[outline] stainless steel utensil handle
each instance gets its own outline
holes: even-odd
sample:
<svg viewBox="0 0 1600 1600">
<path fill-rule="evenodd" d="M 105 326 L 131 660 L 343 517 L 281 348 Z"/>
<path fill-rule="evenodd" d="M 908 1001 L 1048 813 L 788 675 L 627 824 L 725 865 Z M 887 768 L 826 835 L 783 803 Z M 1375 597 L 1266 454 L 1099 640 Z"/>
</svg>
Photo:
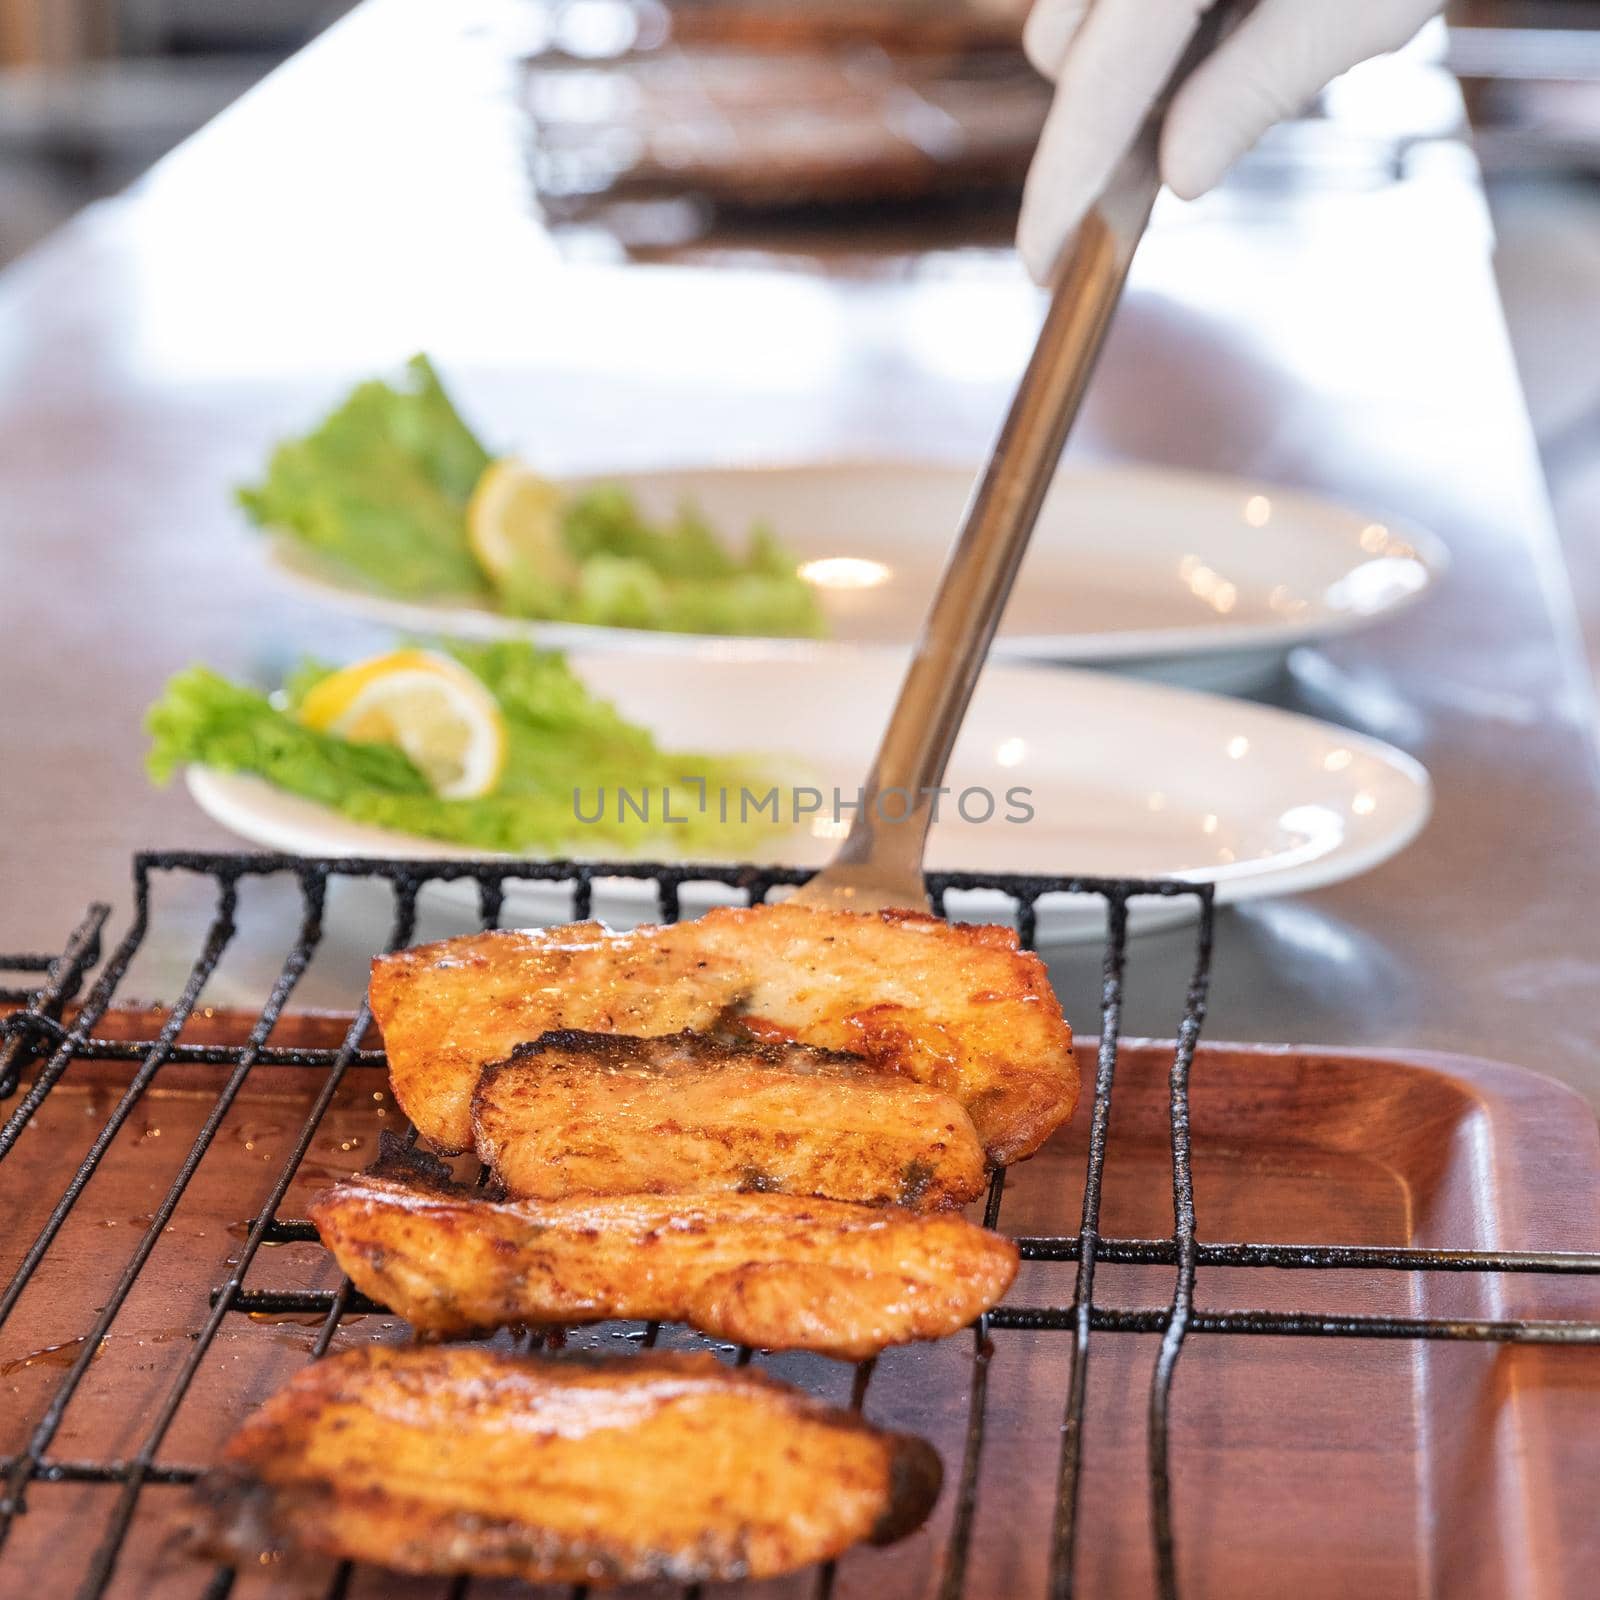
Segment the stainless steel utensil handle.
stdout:
<svg viewBox="0 0 1600 1600">
<path fill-rule="evenodd" d="M 922 865 L 926 837 L 949 758 L 1040 510 L 1087 386 L 1160 186 L 1157 147 L 1166 103 L 1172 91 L 1246 8 L 1245 0 L 1218 0 L 1200 22 L 1177 70 L 1099 199 L 1081 224 L 1063 263 L 1038 340 L 963 519 L 848 834 L 832 862 L 799 892 L 811 903 L 873 907 L 927 905 Z"/>
<path fill-rule="evenodd" d="M 916 888 L 919 901 L 924 846 L 938 788 L 1007 599 L 1100 349 L 1159 186 L 1152 131 L 1130 152 L 1118 177 L 1082 224 L 1052 295 L 1038 341 L 966 511 L 850 829 L 833 865 L 854 867 L 853 877 Z"/>
</svg>

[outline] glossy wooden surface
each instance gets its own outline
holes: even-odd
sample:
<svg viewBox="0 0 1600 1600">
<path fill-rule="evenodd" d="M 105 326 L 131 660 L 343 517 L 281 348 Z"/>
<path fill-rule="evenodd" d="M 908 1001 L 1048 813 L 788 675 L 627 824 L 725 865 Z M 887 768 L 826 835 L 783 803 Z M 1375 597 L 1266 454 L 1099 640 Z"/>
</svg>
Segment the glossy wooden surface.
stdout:
<svg viewBox="0 0 1600 1600">
<path fill-rule="evenodd" d="M 756 256 L 653 267 L 563 260 L 527 213 L 515 122 L 501 97 L 516 6 L 374 0 L 118 201 L 98 207 L 0 279 L 0 539 L 4 576 L 0 949 L 58 947 L 92 896 L 126 900 L 127 856 L 138 846 L 230 843 L 177 792 L 152 792 L 141 771 L 140 714 L 171 670 L 194 659 L 266 678 L 304 650 L 357 651 L 382 637 L 307 607 L 270 585 L 228 490 L 349 382 L 424 347 L 437 355 L 492 438 L 558 468 L 894 452 L 976 460 L 1029 346 L 1042 304 L 1006 254 L 978 251 L 816 270 Z M 1453 91 L 1416 66 L 1372 76 L 1283 160 L 1201 206 L 1164 208 L 1143 251 L 1074 451 L 1170 462 L 1312 487 L 1419 520 L 1449 541 L 1456 566 L 1437 600 L 1377 631 L 1304 656 L 1273 695 L 1393 740 L 1424 759 L 1438 783 L 1438 814 L 1419 842 L 1391 865 L 1343 888 L 1227 914 L 1221 921 L 1212 1026 L 1222 1037 L 1466 1048 L 1534 1065 L 1600 1097 L 1593 996 L 1599 975 L 1600 823 L 1590 702 L 1576 663 L 1568 596 L 1490 274 L 1491 239 L 1469 156 L 1442 136 Z M 1170 1032 L 1190 951 L 1181 929 L 1149 940 L 1129 1016 L 1136 1029 Z M 166 994 L 192 955 L 193 914 L 164 921 L 132 995 Z M 1091 1006 L 1097 957 L 1078 952 L 1054 963 L 1073 1015 Z M 241 955 L 212 997 L 258 1003 L 259 975 Z M 343 1003 L 344 976 L 320 989 L 308 999 Z M 1395 134 L 1421 135 L 1397 168 Z"/>
<path fill-rule="evenodd" d="M 1249 1596 L 1583 1600 L 1600 1553 L 1591 1489 L 1600 1469 L 1600 1351 L 1194 1334 L 1178 1367 L 1173 1410 L 1176 1527 L 1185 1600 Z M 1294 1052 L 1202 1047 L 1193 1072 L 1193 1172 L 1204 1239 L 1542 1250 L 1592 1247 L 1600 1224 L 1600 1138 L 1571 1094 L 1536 1076 L 1486 1062 L 1395 1053 Z M 52 1456 L 88 1463 L 136 1451 L 256 1213 L 278 1175 L 322 1078 L 319 1068 L 258 1067 L 246 1084 L 65 1416 Z M 223 1069 L 169 1067 L 118 1137 L 0 1337 L 0 1457 L 21 1445 L 80 1347 L 74 1341 L 123 1267 L 214 1100 Z M 968 1592 L 976 1600 L 1043 1593 L 1068 1335 L 996 1331 Z M 1150 1336 L 1095 1333 L 1091 1342 L 1078 1592 L 1141 1599 L 1152 1592 L 1145 1475 L 1145 1399 L 1156 1342 Z M 1594 1315 L 1593 1280 L 1201 1268 L 1199 1308 L 1475 1317 Z M 208 1465 L 229 1429 L 308 1358 L 316 1317 L 228 1317 L 157 1457 L 164 1466 Z M 1156 1237 L 1171 1230 L 1166 1081 L 1171 1047 L 1123 1050 L 1111 1125 L 1101 1230 L 1109 1237 Z M 128 1076 L 126 1066 L 83 1063 L 53 1092 L 0 1174 L 0 1203 L 13 1224 L 0 1239 L 0 1273 L 10 1274 Z M 0 1589 L 49 1600 L 72 1593 L 116 1491 L 72 1483 L 36 1485 L 0 1561 Z M 953 1481 L 967 1423 L 972 1340 L 964 1336 L 885 1354 L 867 1392 L 869 1417 L 932 1438 Z M 398 1117 L 376 1065 L 348 1074 L 278 1212 L 296 1218 L 329 1180 L 369 1162 L 380 1130 Z M 1088 1124 L 1083 1116 L 1009 1176 L 999 1226 L 1012 1234 L 1072 1234 L 1078 1226 Z M 145 1490 L 113 1594 L 198 1597 L 211 1573 L 173 1546 L 186 1492 L 156 1484 Z M 927 1529 L 892 1550 L 852 1554 L 839 1568 L 838 1596 L 914 1597 L 933 1593 L 954 1512 L 949 1486 Z M 246 1278 L 254 1289 L 331 1288 L 338 1276 L 319 1244 L 264 1247 Z M 1105 1307 L 1160 1308 L 1172 1293 L 1170 1267 L 1101 1266 L 1095 1299 Z M 762 1365 L 843 1403 L 851 1369 L 817 1356 L 760 1357 Z M 1072 1297 L 1071 1263 L 1027 1263 L 1007 1304 L 1065 1305 Z M 316 1564 L 307 1582 L 273 1571 L 243 1574 L 236 1593 L 253 1598 L 323 1593 L 332 1564 Z M 351 1594 L 441 1598 L 447 1587 L 362 1571 Z M 277 1044 L 338 1042 L 347 1020 L 291 1017 L 273 1033 Z M 371 1314 L 344 1323 L 335 1346 L 405 1337 L 397 1319 Z M 184 1040 L 238 1042 L 250 1021 L 219 1014 L 193 1020 Z M 626 1351 L 629 1330 L 611 1324 L 571 1334 L 576 1347 Z M 108 1017 L 102 1036 L 149 1038 L 161 1018 L 135 1013 Z M 809 1575 L 731 1593 L 802 1599 L 815 1585 Z M 665 1330 L 666 1345 L 703 1346 L 680 1328 Z M 1093 1041 L 1081 1041 L 1081 1068 L 1093 1072 Z M 474 1599 L 513 1591 L 473 1584 Z"/>
</svg>

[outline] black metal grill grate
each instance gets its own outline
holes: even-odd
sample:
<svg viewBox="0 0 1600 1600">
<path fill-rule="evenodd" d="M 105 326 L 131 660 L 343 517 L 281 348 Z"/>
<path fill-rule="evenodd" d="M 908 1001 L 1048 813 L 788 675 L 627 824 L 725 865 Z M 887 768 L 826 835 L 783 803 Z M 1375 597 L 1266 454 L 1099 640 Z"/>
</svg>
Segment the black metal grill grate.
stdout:
<svg viewBox="0 0 1600 1600">
<path fill-rule="evenodd" d="M 498 925 L 508 881 L 567 884 L 574 918 L 590 915 L 595 879 L 626 878 L 652 882 L 661 919 L 676 920 L 685 883 L 720 883 L 756 902 L 808 875 L 792 869 L 342 860 L 167 852 L 135 858 L 133 917 L 126 933 L 101 963 L 107 906 L 94 905 L 59 956 L 0 957 L 0 971 L 33 979 L 0 991 L 17 1008 L 0 1022 L 0 1100 L 16 1099 L 0 1130 L 1 1162 L 74 1060 L 126 1060 L 135 1068 L 74 1174 L 0 1295 L 0 1330 L 43 1261 L 97 1166 L 165 1065 L 190 1061 L 232 1067 L 203 1125 L 21 1451 L 0 1461 L 0 1581 L 5 1577 L 5 1543 L 25 1513 L 30 1482 L 93 1482 L 121 1487 L 79 1593 L 87 1600 L 107 1590 L 147 1485 L 191 1482 L 196 1470 L 157 1463 L 156 1456 L 214 1339 L 229 1316 L 296 1312 L 320 1317 L 311 1355 L 324 1355 L 343 1318 L 375 1309 L 345 1281 L 335 1290 L 276 1293 L 243 1286 L 262 1244 L 316 1238 L 308 1222 L 278 1217 L 279 1207 L 342 1080 L 352 1065 L 381 1063 L 381 1053 L 359 1047 L 369 1018 L 363 1000 L 337 1048 L 285 1048 L 266 1044 L 322 941 L 329 882 L 357 878 L 388 884 L 394 898 L 387 948 L 411 942 L 421 887 L 447 878 L 476 884 L 482 925 Z M 1600 1254 L 1198 1242 L 1190 1163 L 1188 1080 L 1206 1008 L 1213 926 L 1210 888 L 1162 882 L 934 874 L 928 881 L 938 911 L 953 890 L 996 889 L 1013 899 L 1023 943 L 1033 945 L 1039 898 L 1058 893 L 1099 898 L 1107 908 L 1099 1045 L 1081 1220 L 1077 1234 L 1021 1239 L 1024 1260 L 1077 1262 L 1075 1294 L 1069 1305 L 997 1307 L 974 1326 L 965 1450 L 953 1483 L 954 1517 L 937 1588 L 942 1600 L 963 1594 L 978 1495 L 992 1335 L 1003 1330 L 1061 1330 L 1073 1336 L 1069 1387 L 1065 1398 L 1049 1592 L 1053 1600 L 1072 1595 L 1089 1351 L 1094 1333 L 1160 1334 L 1148 1410 L 1148 1484 L 1160 1595 L 1175 1600 L 1179 1587 L 1172 1528 L 1167 1415 L 1174 1371 L 1189 1333 L 1600 1345 L 1600 1321 L 1490 1320 L 1203 1310 L 1193 1303 L 1197 1267 L 1600 1275 Z M 249 1075 L 262 1064 L 322 1068 L 321 1087 L 201 1326 L 190 1331 L 191 1348 L 159 1404 L 139 1422 L 137 1449 L 121 1459 L 63 1460 L 51 1447 L 90 1364 Z M 1194 900 L 1199 915 L 1195 957 L 1169 1073 L 1174 1231 L 1166 1239 L 1106 1238 L 1099 1233 L 1100 1196 L 1120 1038 L 1130 899 L 1150 895 Z M 249 1037 L 238 1047 L 179 1042 L 206 985 L 236 936 L 241 882 L 266 876 L 294 881 L 301 897 L 299 924 Z M 154 1038 L 133 1042 L 95 1036 L 151 926 L 152 880 L 167 873 L 197 874 L 215 886 L 215 908 L 187 977 Z M 1100 1262 L 1173 1266 L 1172 1296 L 1165 1306 L 1115 1310 L 1094 1302 L 1095 1270 Z M 993 1179 L 984 1216 L 989 1226 L 1001 1220 L 1004 1172 Z M 873 1370 L 870 1361 L 857 1368 L 851 1404 L 862 1406 Z M 226 1596 L 235 1576 L 222 1567 L 205 1592 Z M 98 973 L 69 1022 L 62 1017 L 98 965 Z M 352 1575 L 343 1567 L 329 1593 L 342 1595 Z M 832 1570 L 818 1573 L 817 1594 L 831 1592 Z M 458 1579 L 448 1593 L 463 1597 L 470 1584 Z M 651 1323 L 641 1343 L 654 1344 L 659 1329 Z"/>
</svg>

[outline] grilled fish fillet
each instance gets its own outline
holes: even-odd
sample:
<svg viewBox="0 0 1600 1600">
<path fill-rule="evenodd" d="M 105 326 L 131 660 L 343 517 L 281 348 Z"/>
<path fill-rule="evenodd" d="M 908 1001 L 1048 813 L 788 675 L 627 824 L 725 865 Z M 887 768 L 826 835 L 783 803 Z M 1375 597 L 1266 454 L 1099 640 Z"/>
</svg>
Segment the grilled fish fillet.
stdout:
<svg viewBox="0 0 1600 1600">
<path fill-rule="evenodd" d="M 843 1359 L 863 1360 L 894 1344 L 947 1337 L 1002 1298 L 1018 1270 L 1016 1245 L 953 1214 L 924 1216 L 897 1209 L 762 1193 L 669 1197 L 636 1195 L 494 1202 L 448 1180 L 448 1171 L 413 1152 L 392 1152 L 370 1173 L 339 1183 L 318 1198 L 310 1211 L 323 1242 L 362 1292 L 400 1314 L 425 1337 L 457 1337 L 517 1324 L 576 1323 L 621 1318 L 684 1322 L 710 1336 L 766 1348 L 812 1350 Z"/>
<path fill-rule="evenodd" d="M 696 1034 L 646 1039 L 564 1030 L 516 1047 L 509 1058 L 485 1067 L 472 1102 L 475 1150 L 511 1196 L 547 1199 L 579 1194 L 677 1194 L 748 1190 L 820 1196 L 869 1204 L 896 1203 L 923 1210 L 967 1203 L 986 1186 L 985 1152 L 960 1101 L 945 1093 L 869 1067 L 856 1058 L 794 1045 L 728 1044 Z"/>
<path fill-rule="evenodd" d="M 925 1441 L 882 1431 L 757 1372 L 731 1369 L 708 1354 L 658 1354 L 582 1360 L 513 1358 L 476 1346 L 355 1349 L 309 1365 L 244 1423 L 199 1491 L 208 1511 L 201 1551 L 251 1569 L 287 1549 L 370 1562 L 413 1574 L 470 1573 L 545 1582 L 606 1584 L 658 1578 L 679 1582 L 766 1577 L 831 1558 L 863 1540 L 886 1544 L 919 1525 L 938 1496 L 940 1461 Z"/>
<path fill-rule="evenodd" d="M 481 1067 L 551 1030 L 566 1028 L 654 1037 L 687 1030 L 734 1032 L 843 1050 L 957 1096 L 965 1105 L 992 1161 L 1005 1164 L 1030 1154 L 1073 1113 L 1079 1088 L 1070 1035 L 1041 961 L 1004 928 L 954 924 L 916 912 L 850 913 L 787 904 L 713 909 L 696 921 L 613 934 L 594 921 L 538 931 L 497 931 L 421 946 L 374 961 L 371 1006 L 382 1031 L 397 1100 L 428 1140 L 446 1152 L 460 1152 L 471 1143 L 470 1101 Z"/>
</svg>

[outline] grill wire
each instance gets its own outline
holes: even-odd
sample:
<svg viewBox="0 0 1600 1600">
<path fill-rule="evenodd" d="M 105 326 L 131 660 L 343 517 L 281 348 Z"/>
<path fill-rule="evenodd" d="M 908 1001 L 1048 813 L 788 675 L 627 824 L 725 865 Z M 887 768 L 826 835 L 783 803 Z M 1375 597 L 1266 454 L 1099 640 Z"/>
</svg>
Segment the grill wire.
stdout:
<svg viewBox="0 0 1600 1600">
<path fill-rule="evenodd" d="M 382 1064 L 382 1052 L 359 1047 L 370 1017 L 363 999 L 337 1048 L 272 1047 L 266 1043 L 322 941 L 327 887 L 334 878 L 385 882 L 394 895 L 387 949 L 412 941 L 419 889 L 431 882 L 462 879 L 477 885 L 480 924 L 498 926 L 508 881 L 570 884 L 574 919 L 591 915 L 595 879 L 622 878 L 653 883 L 660 920 L 677 921 L 684 883 L 721 883 L 756 903 L 810 875 L 798 869 L 675 865 L 326 860 L 259 854 L 152 852 L 135 857 L 133 918 L 68 1022 L 62 1019 L 100 959 L 109 906 L 94 904 L 59 955 L 0 956 L 0 972 L 37 978 L 0 990 L 0 1001 L 18 1007 L 0 1020 L 0 1102 L 17 1096 L 23 1071 L 38 1062 L 32 1082 L 0 1125 L 0 1163 L 73 1060 L 127 1060 L 137 1068 L 0 1297 L 0 1331 L 121 1127 L 165 1064 L 182 1062 L 232 1066 L 198 1135 L 21 1452 L 0 1460 L 0 1569 L 30 1481 L 115 1484 L 121 1488 L 78 1596 L 94 1600 L 109 1586 L 146 1485 L 192 1482 L 198 1469 L 157 1464 L 156 1455 L 216 1335 L 229 1317 L 247 1313 L 320 1315 L 310 1358 L 325 1354 L 343 1318 L 379 1311 L 344 1279 L 336 1289 L 278 1292 L 245 1289 L 244 1282 L 262 1244 L 316 1240 L 310 1222 L 278 1217 L 278 1208 L 350 1066 Z M 941 1600 L 963 1595 L 985 1445 L 985 1405 L 994 1334 L 1007 1330 L 1060 1330 L 1072 1335 L 1048 1591 L 1052 1600 L 1073 1596 L 1088 1362 L 1094 1333 L 1161 1336 L 1148 1399 L 1147 1472 L 1158 1595 L 1178 1600 L 1180 1587 L 1172 1518 L 1168 1420 L 1174 1372 L 1190 1333 L 1600 1346 L 1600 1322 L 1204 1310 L 1193 1301 L 1198 1267 L 1600 1276 L 1600 1254 L 1199 1242 L 1190 1169 L 1189 1077 L 1206 1009 L 1214 929 L 1211 887 L 1168 881 L 929 874 L 934 909 L 942 915 L 950 891 L 997 890 L 1014 901 L 1022 943 L 1033 948 L 1039 898 L 1059 894 L 1097 898 L 1107 909 L 1100 1034 L 1080 1227 L 1075 1235 L 1019 1238 L 1023 1260 L 1077 1263 L 1074 1299 L 1068 1305 L 996 1307 L 973 1325 L 966 1437 L 953 1491 L 954 1515 L 936 1591 Z M 191 1349 L 131 1455 L 115 1460 L 71 1460 L 50 1454 L 66 1409 L 246 1079 L 261 1064 L 322 1067 L 322 1085 L 203 1325 L 191 1332 Z M 1143 896 L 1193 900 L 1199 913 L 1192 975 L 1184 998 L 1169 1078 L 1174 1231 L 1167 1238 L 1102 1238 L 1099 1211 L 1121 1025 L 1130 899 Z M 256 1022 L 242 1045 L 188 1044 L 178 1039 L 235 934 L 241 880 L 290 876 L 300 891 L 300 923 Z M 199 874 L 216 889 L 211 921 L 182 988 L 154 1039 L 100 1039 L 93 1034 L 150 930 L 152 879 L 163 873 Z M 1163 1308 L 1112 1309 L 1094 1303 L 1095 1269 L 1101 1262 L 1172 1266 L 1172 1298 Z M 983 1221 L 998 1226 L 1004 1194 L 1004 1170 L 991 1179 Z M 857 1365 L 850 1405 L 863 1407 L 874 1365 Z M 205 1592 L 208 1600 L 228 1595 L 236 1575 L 219 1566 Z M 343 1596 L 353 1575 L 347 1563 L 332 1577 L 329 1600 Z M 818 1570 L 815 1594 L 825 1600 L 834 1586 L 832 1565 Z M 471 1583 L 462 1577 L 446 1590 L 451 1600 L 464 1600 Z M 652 1347 L 660 1325 L 649 1323 L 639 1343 Z"/>
</svg>

